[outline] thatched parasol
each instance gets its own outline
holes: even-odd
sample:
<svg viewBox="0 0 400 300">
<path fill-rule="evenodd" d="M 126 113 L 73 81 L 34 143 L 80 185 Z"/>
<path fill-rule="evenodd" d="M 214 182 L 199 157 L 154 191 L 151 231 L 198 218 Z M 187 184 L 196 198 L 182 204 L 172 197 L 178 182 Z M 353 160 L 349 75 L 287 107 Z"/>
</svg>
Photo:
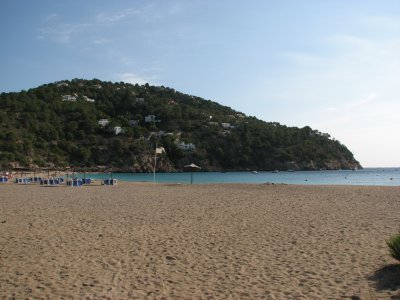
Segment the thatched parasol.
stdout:
<svg viewBox="0 0 400 300">
<path fill-rule="evenodd" d="M 196 170 L 198 170 L 202 168 L 198 166 L 193 163 L 192 163 L 188 165 L 183 166 L 185 167 L 183 168 L 189 169 L 191 172 L 191 184 L 193 184 L 193 172 Z"/>
</svg>

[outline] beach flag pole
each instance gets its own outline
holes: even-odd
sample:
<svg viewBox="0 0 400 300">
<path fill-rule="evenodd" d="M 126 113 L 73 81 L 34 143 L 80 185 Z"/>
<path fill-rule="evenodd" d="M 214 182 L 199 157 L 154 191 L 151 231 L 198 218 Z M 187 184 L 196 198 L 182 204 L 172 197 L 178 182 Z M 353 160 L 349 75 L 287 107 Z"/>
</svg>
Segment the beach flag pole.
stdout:
<svg viewBox="0 0 400 300">
<path fill-rule="evenodd" d="M 157 161 L 157 154 L 159 154 L 166 153 L 164 147 L 160 147 L 160 148 L 157 147 L 157 143 L 156 142 L 155 153 L 154 161 L 153 176 L 153 182 L 155 182 L 156 165 Z"/>
<path fill-rule="evenodd" d="M 156 166 L 157 150 L 157 144 L 156 142 L 155 151 L 154 161 L 153 174 L 153 181 L 155 184 L 155 178 Z"/>
</svg>

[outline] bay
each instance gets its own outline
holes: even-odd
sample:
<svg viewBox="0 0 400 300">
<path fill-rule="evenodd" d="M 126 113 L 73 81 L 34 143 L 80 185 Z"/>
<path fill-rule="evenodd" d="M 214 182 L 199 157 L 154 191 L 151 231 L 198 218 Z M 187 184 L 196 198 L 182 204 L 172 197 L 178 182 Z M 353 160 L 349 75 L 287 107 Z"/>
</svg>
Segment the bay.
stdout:
<svg viewBox="0 0 400 300">
<path fill-rule="evenodd" d="M 355 171 L 345 170 L 298 171 L 293 172 L 281 171 L 276 173 L 264 171 L 256 172 L 193 172 L 193 184 L 199 184 L 228 183 L 250 183 L 257 184 L 264 183 L 287 184 L 316 185 L 367 185 L 390 186 L 400 186 L 400 168 L 367 168 Z M 155 183 L 173 183 L 190 184 L 191 180 L 191 172 L 183 172 L 181 173 L 156 173 L 155 178 Z M 113 173 L 112 177 L 121 181 L 136 182 L 153 182 L 154 178 L 152 173 Z M 110 177 L 110 173 L 87 173 L 86 176 L 95 179 L 104 179 Z M 83 177 L 83 174 L 75 174 L 76 176 Z"/>
</svg>

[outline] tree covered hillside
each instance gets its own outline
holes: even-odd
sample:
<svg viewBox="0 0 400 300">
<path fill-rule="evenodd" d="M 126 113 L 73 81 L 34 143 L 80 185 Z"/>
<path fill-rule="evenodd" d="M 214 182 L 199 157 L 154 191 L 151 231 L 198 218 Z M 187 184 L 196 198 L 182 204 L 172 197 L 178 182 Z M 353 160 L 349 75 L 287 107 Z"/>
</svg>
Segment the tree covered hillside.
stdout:
<svg viewBox="0 0 400 300">
<path fill-rule="evenodd" d="M 1 93 L 0 98 L 0 164 L 2 168 L 19 167 L 70 167 L 111 168 L 122 171 L 151 172 L 154 158 L 155 146 L 162 147 L 167 151 L 159 155 L 157 169 L 161 171 L 174 171 L 182 169 L 183 165 L 194 162 L 206 170 L 227 170 L 322 169 L 348 169 L 361 167 L 347 148 L 338 141 L 331 139 L 329 135 L 307 127 L 301 128 L 289 127 L 275 123 L 269 123 L 250 117 L 218 103 L 178 92 L 170 88 L 136 84 L 103 82 L 99 80 L 74 79 L 70 81 L 62 81 L 15 93 Z"/>
</svg>

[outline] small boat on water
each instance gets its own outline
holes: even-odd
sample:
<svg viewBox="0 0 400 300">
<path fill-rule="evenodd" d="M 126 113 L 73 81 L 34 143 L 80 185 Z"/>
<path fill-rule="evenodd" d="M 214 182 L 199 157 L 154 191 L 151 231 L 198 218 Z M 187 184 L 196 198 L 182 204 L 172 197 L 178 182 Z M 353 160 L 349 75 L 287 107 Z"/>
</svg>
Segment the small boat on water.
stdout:
<svg viewBox="0 0 400 300">
<path fill-rule="evenodd" d="M 251 171 L 252 174 L 258 174 L 258 172 L 256 171 Z"/>
</svg>

